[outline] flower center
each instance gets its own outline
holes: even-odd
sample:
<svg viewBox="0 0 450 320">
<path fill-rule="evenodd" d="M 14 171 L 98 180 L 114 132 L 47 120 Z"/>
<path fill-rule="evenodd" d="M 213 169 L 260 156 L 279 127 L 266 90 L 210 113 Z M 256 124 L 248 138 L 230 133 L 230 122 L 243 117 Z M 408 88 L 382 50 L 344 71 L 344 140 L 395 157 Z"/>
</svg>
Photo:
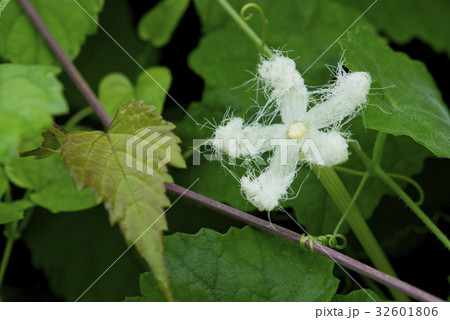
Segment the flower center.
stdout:
<svg viewBox="0 0 450 320">
<path fill-rule="evenodd" d="M 307 128 L 304 123 L 300 122 L 298 122 L 293 124 L 289 127 L 288 136 L 289 138 L 294 139 L 301 139 L 307 131 Z"/>
</svg>

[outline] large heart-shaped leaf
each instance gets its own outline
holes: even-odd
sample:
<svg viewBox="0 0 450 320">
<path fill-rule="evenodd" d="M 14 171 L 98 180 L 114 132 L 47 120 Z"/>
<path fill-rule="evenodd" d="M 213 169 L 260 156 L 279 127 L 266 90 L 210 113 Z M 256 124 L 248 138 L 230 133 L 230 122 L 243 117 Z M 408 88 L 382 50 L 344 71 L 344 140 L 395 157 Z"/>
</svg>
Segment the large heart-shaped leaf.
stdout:
<svg viewBox="0 0 450 320">
<path fill-rule="evenodd" d="M 225 234 L 221 234 L 209 229 L 203 229 L 195 235 L 191 235 L 178 233 L 174 235 L 165 237 L 166 249 L 165 256 L 175 297 L 179 301 L 330 301 L 337 289 L 338 281 L 332 274 L 333 262 L 309 251 L 303 250 L 298 246 L 283 239 L 248 227 L 241 229 L 232 228 Z M 159 293 L 152 277 L 148 273 L 142 275 L 140 281 L 142 297 L 129 299 L 129 301 L 158 301 L 162 298 Z"/>
</svg>

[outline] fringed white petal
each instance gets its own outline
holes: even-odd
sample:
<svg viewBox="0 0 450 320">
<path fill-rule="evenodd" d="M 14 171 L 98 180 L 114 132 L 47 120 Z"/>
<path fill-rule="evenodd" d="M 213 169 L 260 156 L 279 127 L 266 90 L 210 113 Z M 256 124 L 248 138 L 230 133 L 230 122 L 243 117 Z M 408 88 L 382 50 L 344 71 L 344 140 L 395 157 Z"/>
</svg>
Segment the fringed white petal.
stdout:
<svg viewBox="0 0 450 320">
<path fill-rule="evenodd" d="M 285 124 L 291 124 L 302 119 L 306 111 L 308 100 L 308 92 L 300 73 L 296 70 L 296 66 L 293 60 L 278 54 L 267 60 L 263 60 L 258 67 L 258 74 L 264 84 L 264 90 L 268 94 L 270 99 L 276 101 L 281 114 L 282 120 Z"/>
<path fill-rule="evenodd" d="M 348 143 L 342 133 L 334 131 L 324 132 L 316 130 L 310 130 L 305 136 L 301 150 L 300 159 L 311 164 L 323 166 L 331 166 L 340 164 L 348 160 Z"/>
<path fill-rule="evenodd" d="M 326 101 L 317 105 L 308 111 L 305 116 L 305 121 L 309 124 L 311 128 L 318 129 L 341 123 L 346 117 L 352 118 L 357 114 L 359 110 L 367 101 L 367 95 L 369 91 L 371 82 L 371 78 L 369 74 L 364 72 L 346 73 L 338 72 L 338 78 L 326 98 Z"/>
<path fill-rule="evenodd" d="M 283 154 L 282 148 L 278 147 L 274 150 L 274 154 L 270 159 L 270 165 L 257 177 L 248 176 L 241 177 L 241 189 L 248 201 L 261 211 L 273 211 L 279 204 L 280 200 L 285 199 L 288 194 L 288 190 L 296 175 L 297 163 L 299 155 L 299 151 L 298 146 L 287 146 L 287 154 Z"/>
<path fill-rule="evenodd" d="M 224 124 L 217 127 L 214 136 L 211 140 L 214 150 L 218 153 L 225 154 L 233 158 L 250 157 L 255 157 L 274 148 L 269 141 L 274 138 L 284 138 L 286 135 L 287 127 L 283 124 L 277 124 L 269 126 L 258 124 L 244 125 L 244 120 L 238 117 L 234 117 Z"/>
</svg>

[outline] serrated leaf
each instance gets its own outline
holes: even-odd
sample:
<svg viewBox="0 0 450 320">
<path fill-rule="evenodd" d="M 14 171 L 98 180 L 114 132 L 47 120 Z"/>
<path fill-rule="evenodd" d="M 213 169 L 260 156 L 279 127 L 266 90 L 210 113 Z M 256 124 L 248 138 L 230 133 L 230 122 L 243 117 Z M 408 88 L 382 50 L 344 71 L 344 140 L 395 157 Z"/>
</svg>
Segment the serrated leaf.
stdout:
<svg viewBox="0 0 450 320">
<path fill-rule="evenodd" d="M 104 0 L 77 0 L 78 4 L 72 0 L 31 0 L 30 2 L 35 8 L 50 31 L 64 51 L 71 59 L 75 58 L 80 51 L 81 46 L 84 42 L 87 35 L 93 34 L 98 26 L 91 20 L 90 16 L 96 19 L 103 6 Z M 0 56 L 5 59 L 17 63 L 51 65 L 57 65 L 58 63 L 49 49 L 17 1 L 13 1 L 8 6 L 4 12 L 0 22 Z"/>
<path fill-rule="evenodd" d="M 203 229 L 195 235 L 190 235 L 178 233 L 174 235 L 165 237 L 166 250 L 165 256 L 176 301 L 330 301 L 337 288 L 338 280 L 332 276 L 333 262 L 321 256 L 302 249 L 298 246 L 283 239 L 248 227 L 241 229 L 232 228 L 225 234 L 221 234 L 209 229 Z M 129 298 L 128 301 L 156 301 L 160 300 L 153 278 L 148 273 L 142 275 L 140 281 L 142 298 Z"/>
<path fill-rule="evenodd" d="M 172 80 L 171 72 L 168 68 L 161 66 L 156 66 L 148 69 L 139 75 L 135 87 L 126 76 L 120 73 L 113 73 L 106 76 L 102 79 L 99 85 L 99 98 L 108 113 L 112 116 L 116 113 L 117 109 L 129 100 L 141 100 L 156 107 L 155 114 L 161 114 L 166 97 L 166 93 L 170 88 Z"/>
<path fill-rule="evenodd" d="M 60 115 L 66 113 L 68 109 L 67 103 L 62 94 L 62 87 L 55 76 L 57 69 L 53 67 L 43 66 L 29 66 L 13 64 L 1 64 L 0 70 L 0 163 L 9 159 L 14 155 L 18 153 L 17 147 L 20 143 L 24 134 L 39 134 L 43 127 L 51 125 L 52 121 L 52 115 Z"/>
<path fill-rule="evenodd" d="M 191 0 L 161 0 L 158 4 L 144 15 L 140 21 L 138 27 L 138 32 L 139 36 L 142 40 L 151 42 L 156 47 L 162 47 L 168 43 L 179 22 L 183 16 Z"/>
<path fill-rule="evenodd" d="M 374 84 L 384 89 L 372 90 L 382 94 L 368 96 L 370 105 L 364 112 L 365 127 L 396 135 L 408 135 L 440 157 L 450 157 L 450 148 L 448 142 L 450 138 L 450 114 L 447 107 L 443 101 L 440 93 L 426 67 L 422 62 L 412 60 L 405 54 L 391 50 L 386 41 L 370 30 L 362 28 L 355 31 L 351 31 L 346 38 L 339 41 L 345 52 L 346 66 L 353 71 L 364 71 L 370 73 Z"/>
<path fill-rule="evenodd" d="M 373 291 L 369 289 L 359 289 L 351 292 L 345 295 L 340 294 L 336 294 L 332 299 L 331 301 L 334 302 L 383 302 L 383 300 Z"/>
<path fill-rule="evenodd" d="M 33 205 L 34 204 L 27 200 L 19 200 L 11 202 L 5 203 L 0 202 L 0 225 L 3 224 L 8 223 L 22 219 L 24 215 L 24 211 L 29 208 L 33 206 Z"/>
<path fill-rule="evenodd" d="M 165 194 L 164 183 L 173 181 L 165 165 L 158 169 L 158 164 L 166 155 L 166 149 L 170 152 L 170 164 L 179 167 L 183 167 L 184 163 L 178 144 L 180 140 L 171 132 L 174 127 L 171 123 L 165 121 L 159 116 L 154 114 L 155 108 L 139 101 L 127 103 L 119 109 L 107 132 L 93 131 L 84 132 L 76 131 L 68 133 L 61 153 L 66 162 L 66 165 L 78 188 L 90 187 L 103 202 L 110 214 L 111 223 L 118 223 L 129 245 L 135 243 L 138 250 L 150 266 L 166 299 L 171 299 L 171 293 L 163 258 L 163 231 L 167 229 L 166 219 L 162 216 L 164 208 L 171 204 Z M 145 134 L 138 141 L 145 144 L 146 149 L 151 150 L 151 146 L 157 146 L 159 141 L 164 138 L 170 138 L 165 144 L 156 148 L 152 155 L 143 160 L 138 158 L 133 150 L 131 155 L 126 146 L 128 139 L 133 138 L 144 130 L 161 135 L 155 139 Z M 132 157 L 135 163 L 141 161 L 147 166 L 154 167 L 153 174 L 147 174 L 126 165 L 127 155 Z"/>
<path fill-rule="evenodd" d="M 51 157 L 47 157 L 40 160 L 35 160 L 31 158 L 24 158 L 17 155 L 5 166 L 6 173 L 10 181 L 17 186 L 31 191 L 30 200 L 37 205 L 44 207 L 55 213 L 66 211 L 76 211 L 86 209 L 94 206 L 98 204 L 93 192 L 90 190 L 77 190 L 74 185 L 72 179 L 65 168 L 64 161 L 59 156 Z M 43 145 L 50 148 L 52 147 L 59 148 L 63 138 L 65 138 L 63 133 L 54 127 L 50 127 L 51 129 L 44 134 L 45 139 Z M 29 150 L 37 145 L 41 142 L 41 137 L 37 136 L 26 137 L 20 147 L 20 151 Z M 38 157 L 42 157 L 44 148 L 40 147 L 32 151 Z M 47 148 L 49 155 L 57 154 L 56 150 L 51 151 Z M 25 152 L 26 155 L 34 155 L 29 152 Z M 56 136 L 51 135 L 50 132 L 54 132 Z"/>
<path fill-rule="evenodd" d="M 450 44 L 446 30 L 449 30 L 450 26 L 448 15 L 450 8 L 450 2 L 446 0 L 436 0 L 432 1 L 420 0 L 398 0 L 394 1 L 378 1 L 365 15 L 368 19 L 376 25 L 379 30 L 386 34 L 395 42 L 401 44 L 406 44 L 414 38 L 418 38 L 426 43 L 430 44 L 437 52 L 446 51 L 450 56 Z M 363 12 L 373 3 L 373 0 L 339 0 L 340 2 L 352 5 L 358 8 Z"/>
<path fill-rule="evenodd" d="M 126 245 L 117 227 L 111 227 L 103 207 L 96 207 L 89 210 L 55 215 L 50 214 L 42 209 L 34 214 L 22 237 L 31 253 L 31 259 L 35 268 L 42 270 L 49 281 L 50 288 L 55 295 L 65 301 L 75 301 L 126 249 Z M 125 296 L 138 293 L 138 274 L 145 271 L 145 264 L 141 264 L 137 255 L 129 252 L 116 262 L 101 279 L 84 294 L 79 301 L 122 301 Z"/>
</svg>

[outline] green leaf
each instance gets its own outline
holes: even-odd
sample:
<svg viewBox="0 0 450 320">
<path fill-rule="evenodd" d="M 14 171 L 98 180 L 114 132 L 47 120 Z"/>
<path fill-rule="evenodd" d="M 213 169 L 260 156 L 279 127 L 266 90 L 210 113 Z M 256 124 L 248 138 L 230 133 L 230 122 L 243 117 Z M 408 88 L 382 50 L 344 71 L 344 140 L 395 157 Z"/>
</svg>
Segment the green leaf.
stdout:
<svg viewBox="0 0 450 320">
<path fill-rule="evenodd" d="M 101 24 L 117 42 L 112 41 L 110 37 L 104 32 L 99 32 L 87 38 L 79 55 L 76 59 L 75 63 L 78 69 L 88 83 L 93 88 L 97 88 L 100 81 L 103 77 L 113 71 L 122 73 L 131 79 L 135 79 L 141 70 L 137 66 L 135 62 L 131 59 L 126 58 L 123 51 L 117 45 L 118 42 L 133 57 L 143 66 L 156 65 L 159 58 L 159 54 L 158 50 L 152 48 L 148 48 L 146 43 L 140 40 L 137 34 L 134 15 L 131 7 L 132 3 L 127 0 L 116 0 L 112 1 L 106 1 L 99 18 Z M 62 77 L 65 88 L 65 95 L 67 100 L 71 102 L 71 106 L 77 110 L 86 107 L 86 101 L 69 77 L 66 76 Z M 120 17 L 120 23 L 118 23 L 118 17 Z"/>
<path fill-rule="evenodd" d="M 52 121 L 52 115 L 60 115 L 68 112 L 68 106 L 62 94 L 62 87 L 55 76 L 57 69 L 53 67 L 41 66 L 30 66 L 11 64 L 1 64 L 0 69 L 0 115 L 0 163 L 9 159 L 14 155 L 18 153 L 17 147 L 20 143 L 24 134 L 39 134 L 43 127 L 51 125 Z"/>
<path fill-rule="evenodd" d="M 145 73 L 142 73 L 138 76 L 135 91 L 135 99 L 143 100 L 145 103 L 154 105 L 156 108 L 155 114 L 162 114 L 163 107 L 166 97 L 166 95 L 170 88 L 172 81 L 172 76 L 170 71 L 167 67 L 161 66 L 155 66 L 147 69 Z"/>
<path fill-rule="evenodd" d="M 4 172 L 3 166 L 2 168 L 0 165 L 0 201 L 2 197 L 9 188 L 9 186 L 8 181 Z"/>
<path fill-rule="evenodd" d="M 321 256 L 302 249 L 298 246 L 283 239 L 248 227 L 241 229 L 232 228 L 225 234 L 221 234 L 209 229 L 203 229 L 195 235 L 191 235 L 178 233 L 174 235 L 165 237 L 166 248 L 165 256 L 176 301 L 330 301 L 338 286 L 338 281 L 332 274 L 333 262 Z M 127 299 L 131 301 L 157 301 L 161 299 L 157 294 L 157 288 L 151 275 L 147 273 L 142 275 L 140 283 L 142 297 Z"/>
<path fill-rule="evenodd" d="M 383 300 L 373 291 L 369 289 L 359 289 L 351 292 L 345 295 L 337 294 L 333 297 L 331 301 L 334 302 L 383 302 Z"/>
<path fill-rule="evenodd" d="M 119 107 L 129 100 L 142 100 L 147 104 L 153 104 L 156 108 L 155 114 L 161 114 L 166 97 L 166 93 L 170 88 L 172 80 L 171 72 L 168 68 L 161 66 L 156 66 L 148 69 L 140 74 L 137 79 L 135 88 L 130 80 L 124 75 L 120 73 L 113 73 L 106 76 L 102 79 L 99 85 L 99 98 L 102 103 L 109 114 L 113 117 Z"/>
<path fill-rule="evenodd" d="M 365 15 L 368 19 L 376 25 L 378 29 L 384 33 L 396 43 L 403 44 L 410 42 L 413 38 L 417 38 L 430 45 L 438 52 L 445 51 L 450 55 L 450 44 L 446 30 L 450 28 L 448 16 L 450 9 L 450 2 L 446 0 L 436 0 L 432 1 L 416 0 L 398 0 L 394 1 L 378 1 Z M 362 11 L 366 10 L 373 2 L 373 0 L 338 0 L 342 3 L 350 4 L 358 8 Z"/>
<path fill-rule="evenodd" d="M 1 18 L 2 13 L 8 4 L 10 0 L 0 0 L 0 18 Z"/>
<path fill-rule="evenodd" d="M 33 206 L 33 205 L 34 204 L 29 201 L 25 200 L 19 200 L 11 202 L 5 203 L 0 202 L 0 224 L 3 224 L 8 223 L 22 219 L 24 215 L 24 211 L 29 208 Z"/>
<path fill-rule="evenodd" d="M 26 152 L 21 153 L 20 156 L 23 157 L 34 155 L 36 159 L 42 159 L 60 153 L 61 146 L 64 141 L 65 137 L 65 132 L 58 125 L 54 124 L 52 127 L 48 127 L 47 131 L 43 132 L 42 135 L 44 138 L 43 144 L 36 149 Z"/>
<path fill-rule="evenodd" d="M 345 51 L 346 66 L 353 71 L 364 71 L 370 73 L 374 84 L 380 89 L 373 89 L 373 93 L 379 93 L 369 97 L 369 107 L 364 111 L 365 127 L 396 135 L 407 135 L 426 147 L 436 155 L 440 157 L 450 157 L 450 148 L 448 142 L 450 138 L 450 115 L 447 107 L 443 102 L 442 97 L 426 67 L 422 62 L 412 60 L 405 54 L 391 50 L 385 40 L 376 35 L 373 31 L 363 28 L 348 33 L 347 37 L 339 42 Z"/>
<path fill-rule="evenodd" d="M 129 79 L 124 75 L 120 73 L 112 73 L 107 75 L 100 81 L 98 89 L 98 93 L 99 99 L 102 104 L 110 116 L 114 116 L 120 106 L 134 98 L 134 90 L 133 85 Z"/>
<path fill-rule="evenodd" d="M 34 0 L 30 1 L 37 11 L 50 31 L 67 55 L 72 59 L 76 57 L 80 51 L 81 46 L 84 42 L 86 37 L 96 31 L 97 25 L 91 20 L 91 16 L 96 19 L 103 6 L 104 0 L 77 0 L 78 4 L 72 0 Z M 22 9 L 17 1 L 13 1 L 6 9 L 0 21 L 0 56 L 7 60 L 17 63 L 32 64 L 50 64 L 57 65 L 57 61 Z"/>
<path fill-rule="evenodd" d="M 144 15 L 140 21 L 138 27 L 138 32 L 139 36 L 142 40 L 151 42 L 154 47 L 162 47 L 168 43 L 179 22 L 183 16 L 190 2 L 189 0 L 162 0 L 153 8 Z"/>
<path fill-rule="evenodd" d="M 103 200 L 110 214 L 111 223 L 118 223 L 129 245 L 137 241 L 136 246 L 151 268 L 166 299 L 171 299 L 171 293 L 163 258 L 163 231 L 168 229 L 163 213 L 164 208 L 170 205 L 169 199 L 165 195 L 164 183 L 173 182 L 166 166 L 159 167 L 161 162 L 166 156 L 166 151 L 170 152 L 170 164 L 179 167 L 183 167 L 184 163 L 178 144 L 180 140 L 171 132 L 174 127 L 171 123 L 165 121 L 159 116 L 154 114 L 155 108 L 138 101 L 128 103 L 120 108 L 106 133 L 98 131 L 75 131 L 68 133 L 61 153 L 66 162 L 66 166 L 80 189 L 87 186 L 94 190 L 98 198 Z M 149 132 L 135 142 L 144 143 L 147 151 L 156 148 L 152 155 L 143 159 L 138 159 L 134 151 L 127 150 L 127 141 L 132 138 L 136 138 L 144 130 Z M 147 174 L 126 165 L 127 155 L 131 156 L 134 163 L 142 163 L 147 167 L 155 168 L 152 174 Z M 159 141 L 164 138 L 170 138 L 164 145 L 158 146 Z M 160 137 L 154 138 L 148 136 L 159 132 Z"/>
<path fill-rule="evenodd" d="M 59 156 L 49 157 L 39 160 L 35 160 L 31 158 L 26 158 L 15 156 L 5 167 L 6 173 L 10 181 L 20 188 L 31 190 L 30 200 L 37 205 L 44 207 L 55 213 L 63 211 L 76 211 L 86 209 L 94 206 L 98 203 L 92 190 L 77 190 L 70 176 L 65 167 L 64 162 Z M 21 150 L 29 150 L 39 144 L 42 139 L 38 136 L 26 138 L 20 147 Z M 48 146 L 54 137 L 47 132 L 45 136 L 44 144 Z M 42 155 L 42 149 L 39 148 L 35 150 L 37 156 Z M 64 134 L 59 130 L 58 136 L 59 140 Z M 56 133 L 56 128 L 52 127 L 51 131 Z M 53 151 L 49 154 L 55 154 Z"/>
<path fill-rule="evenodd" d="M 48 279 L 53 294 L 65 301 L 74 301 L 125 251 L 127 247 L 117 227 L 111 228 L 105 211 L 101 206 L 85 211 L 52 215 L 42 209 L 34 214 L 22 237 L 31 253 L 31 259 L 35 268 L 42 270 Z M 140 263 L 139 258 L 134 252 L 128 252 L 115 263 L 83 296 L 79 301 L 122 301 L 126 295 L 138 294 L 138 274 L 145 271 L 145 265 Z"/>
</svg>

